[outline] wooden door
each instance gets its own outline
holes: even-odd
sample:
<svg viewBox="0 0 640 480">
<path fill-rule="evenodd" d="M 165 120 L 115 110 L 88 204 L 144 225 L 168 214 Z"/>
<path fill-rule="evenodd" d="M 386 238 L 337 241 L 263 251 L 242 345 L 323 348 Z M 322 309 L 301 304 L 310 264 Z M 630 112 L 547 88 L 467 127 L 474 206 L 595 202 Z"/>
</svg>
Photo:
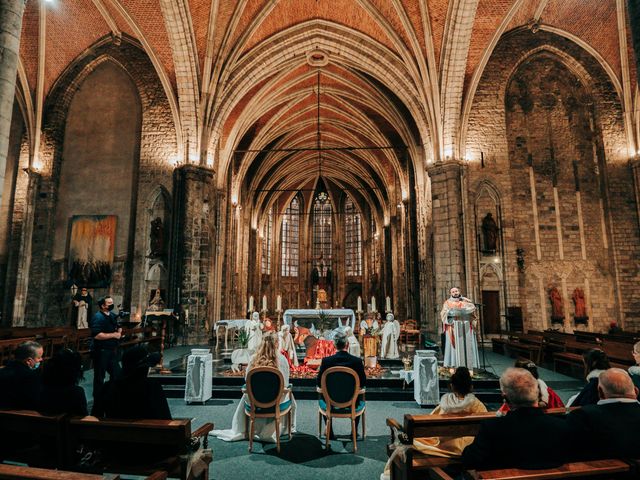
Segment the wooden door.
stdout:
<svg viewBox="0 0 640 480">
<path fill-rule="evenodd" d="M 482 290 L 482 302 L 484 305 L 483 310 L 484 332 L 488 334 L 496 333 L 500 333 L 500 315 L 499 292 L 497 291 Z"/>
</svg>

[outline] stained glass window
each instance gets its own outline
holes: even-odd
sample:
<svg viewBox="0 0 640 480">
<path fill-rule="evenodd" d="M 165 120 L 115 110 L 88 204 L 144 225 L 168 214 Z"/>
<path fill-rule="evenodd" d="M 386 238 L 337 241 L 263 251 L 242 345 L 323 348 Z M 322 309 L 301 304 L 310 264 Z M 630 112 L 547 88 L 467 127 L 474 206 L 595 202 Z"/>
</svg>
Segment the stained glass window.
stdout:
<svg viewBox="0 0 640 480">
<path fill-rule="evenodd" d="M 300 203 L 298 197 L 294 197 L 286 210 L 282 220 L 281 239 L 281 275 L 284 277 L 297 277 L 299 270 L 299 234 L 300 212 Z"/>
<path fill-rule="evenodd" d="M 362 275 L 362 246 L 361 223 L 361 216 L 351 198 L 348 196 L 345 205 L 345 252 L 346 276 L 356 277 Z"/>
<path fill-rule="evenodd" d="M 271 272 L 271 253 L 273 221 L 273 206 L 269 211 L 263 229 L 262 246 L 261 269 L 261 273 L 264 275 L 269 275 Z"/>
</svg>

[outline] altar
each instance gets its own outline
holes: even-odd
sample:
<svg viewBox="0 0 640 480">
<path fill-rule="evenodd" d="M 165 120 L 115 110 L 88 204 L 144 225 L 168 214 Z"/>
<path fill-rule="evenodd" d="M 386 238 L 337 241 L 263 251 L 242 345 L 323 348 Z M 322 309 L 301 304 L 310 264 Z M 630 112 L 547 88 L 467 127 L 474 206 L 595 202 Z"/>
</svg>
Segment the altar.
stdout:
<svg viewBox="0 0 640 480">
<path fill-rule="evenodd" d="M 293 323 L 295 319 L 299 318 L 319 320 L 321 315 L 331 318 L 335 318 L 338 319 L 344 317 L 350 317 L 350 325 L 353 331 L 355 329 L 356 321 L 356 317 L 354 311 L 351 309 L 324 309 L 320 310 L 314 309 L 289 309 L 284 312 L 283 317 L 283 321 L 293 329 Z M 334 328 L 338 327 L 337 321 Z"/>
</svg>

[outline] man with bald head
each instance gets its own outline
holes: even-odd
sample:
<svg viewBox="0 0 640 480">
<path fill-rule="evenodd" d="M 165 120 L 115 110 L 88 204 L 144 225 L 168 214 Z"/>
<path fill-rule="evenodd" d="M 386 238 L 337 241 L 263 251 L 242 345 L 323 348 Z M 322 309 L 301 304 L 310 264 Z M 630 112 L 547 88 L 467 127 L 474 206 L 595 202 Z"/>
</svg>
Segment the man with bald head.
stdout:
<svg viewBox="0 0 640 480">
<path fill-rule="evenodd" d="M 546 414 L 538 405 L 539 394 L 538 382 L 529 371 L 521 368 L 508 368 L 500 378 L 501 391 L 510 408 L 506 416 L 488 419 L 481 423 L 479 432 L 474 441 L 462 452 L 462 461 L 466 469 L 518 468 L 533 469 L 557 467 L 567 459 L 566 448 L 572 438 L 566 422 L 561 418 Z"/>
<path fill-rule="evenodd" d="M 568 422 L 575 432 L 574 442 L 581 457 L 593 459 L 598 458 L 640 458 L 640 443 L 637 438 L 637 432 L 640 432 L 640 404 L 637 399 L 638 395 L 638 388 L 634 386 L 632 379 L 626 371 L 618 368 L 611 368 L 606 370 L 599 375 L 598 391 L 600 399 L 596 405 L 588 405 L 574 411 L 569 415 Z"/>
</svg>

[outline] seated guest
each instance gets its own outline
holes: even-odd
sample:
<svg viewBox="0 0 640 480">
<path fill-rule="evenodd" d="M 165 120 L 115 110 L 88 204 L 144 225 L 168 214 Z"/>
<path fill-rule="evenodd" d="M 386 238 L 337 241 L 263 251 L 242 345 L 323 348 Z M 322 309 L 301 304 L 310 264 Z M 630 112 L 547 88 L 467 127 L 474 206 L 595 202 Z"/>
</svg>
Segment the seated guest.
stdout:
<svg viewBox="0 0 640 480">
<path fill-rule="evenodd" d="M 560 398 L 553 389 L 546 384 L 542 379 L 540 379 L 537 367 L 534 363 L 528 360 L 516 360 L 514 367 L 517 368 L 524 368 L 530 372 L 538 382 L 539 386 L 539 407 L 544 409 L 551 408 L 560 408 L 564 407 L 564 404 Z M 509 409 L 508 405 L 505 401 L 498 411 L 499 414 L 505 414 Z"/>
<path fill-rule="evenodd" d="M 317 385 L 320 386 L 323 373 L 329 368 L 339 366 L 351 368 L 357 373 L 360 383 L 360 388 L 365 388 L 366 382 L 366 374 L 364 369 L 364 365 L 361 358 L 355 356 L 348 353 L 349 341 L 344 333 L 339 333 L 334 336 L 334 344 L 337 351 L 334 355 L 323 358 L 318 371 L 317 380 Z"/>
<path fill-rule="evenodd" d="M 40 398 L 38 410 L 46 414 L 68 414 L 85 417 L 88 413 L 85 392 L 78 384 L 83 378 L 81 358 L 78 353 L 65 348 L 56 353 L 53 357 L 44 364 L 43 371 L 43 388 Z"/>
<path fill-rule="evenodd" d="M 635 365 L 629 368 L 629 373 L 632 379 L 635 386 L 640 389 L 640 342 L 634 343 L 632 354 L 635 361 Z"/>
<path fill-rule="evenodd" d="M 466 469 L 520 468 L 529 469 L 554 468 L 567 460 L 566 448 L 570 439 L 569 430 L 564 419 L 548 415 L 538 406 L 539 390 L 538 383 L 531 373 L 524 369 L 516 368 L 508 368 L 500 378 L 501 390 L 511 410 L 504 416 L 485 420 L 481 423 L 479 432 L 472 444 L 465 448 L 462 454 L 462 461 Z"/>
<path fill-rule="evenodd" d="M 122 369 L 121 376 L 115 379 L 110 379 L 95 396 L 95 401 L 92 411 L 92 415 L 99 418 L 128 419 L 172 419 L 166 397 L 161 384 L 157 379 L 148 377 L 149 368 L 157 364 L 159 360 L 159 354 L 150 354 L 144 346 L 136 346 L 125 351 L 122 357 Z"/>
<path fill-rule="evenodd" d="M 43 350 L 42 346 L 34 341 L 28 341 L 19 345 L 15 351 L 13 360 L 9 362 L 4 368 L 0 368 L 0 408 L 7 409 L 24 409 L 33 410 L 37 408 L 42 386 L 42 380 L 40 372 L 36 371 L 42 362 Z"/>
<path fill-rule="evenodd" d="M 600 398 L 596 405 L 587 405 L 570 413 L 567 420 L 576 433 L 574 444 L 586 459 L 607 458 L 620 458 L 625 459 L 640 458 L 640 444 L 637 440 L 637 434 L 640 430 L 640 404 L 637 400 L 638 391 L 627 372 L 618 368 L 611 368 L 599 374 L 598 391 Z"/>
<path fill-rule="evenodd" d="M 575 407 L 579 406 L 592 405 L 597 403 L 599 399 L 598 394 L 598 377 L 603 371 L 610 368 L 609 359 L 604 351 L 596 348 L 586 351 L 583 355 L 584 370 L 586 379 L 588 383 L 576 396 L 568 401 L 567 406 L 571 406 Z"/>
<path fill-rule="evenodd" d="M 275 367 L 282 373 L 285 387 L 289 384 L 290 367 L 288 361 L 280 352 L 278 335 L 274 332 L 268 332 L 262 337 L 262 341 L 247 367 L 247 373 L 256 367 Z M 231 429 L 221 430 L 214 430 L 209 434 L 225 441 L 232 441 L 245 440 L 248 436 L 245 410 L 249 402 L 249 396 L 245 393 L 239 402 L 233 417 Z M 268 418 L 256 418 L 254 425 L 254 440 L 276 443 L 275 429 L 275 420 Z M 291 401 L 292 405 L 292 432 L 296 432 L 296 426 L 295 416 L 296 404 L 293 396 L 286 394 L 281 400 L 281 404 Z M 280 433 L 287 432 L 286 415 L 281 420 Z"/>
</svg>

